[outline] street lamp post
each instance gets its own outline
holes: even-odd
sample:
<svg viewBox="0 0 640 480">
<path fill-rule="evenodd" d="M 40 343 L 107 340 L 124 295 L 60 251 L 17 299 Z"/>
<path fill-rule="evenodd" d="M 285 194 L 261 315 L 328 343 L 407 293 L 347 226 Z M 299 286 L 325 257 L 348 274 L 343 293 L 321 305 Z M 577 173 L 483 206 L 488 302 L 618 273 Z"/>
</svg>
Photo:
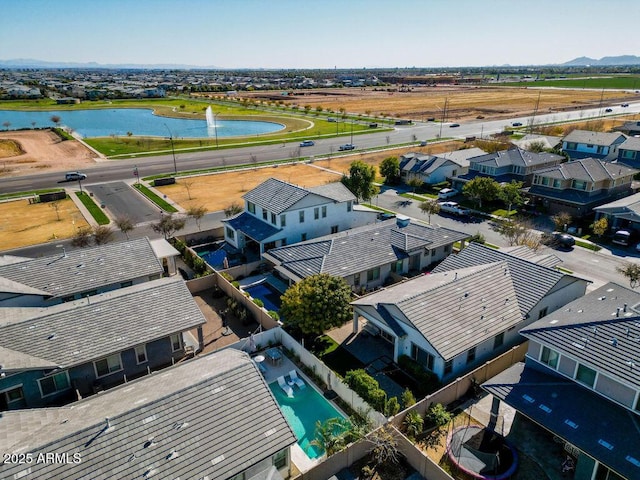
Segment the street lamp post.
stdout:
<svg viewBox="0 0 640 480">
<path fill-rule="evenodd" d="M 354 121 L 352 118 L 351 122 L 351 126 L 350 139 L 350 144 L 353 144 L 353 125 Z"/>
<path fill-rule="evenodd" d="M 169 137 L 171 144 L 173 158 L 174 168 L 174 173 L 177 174 L 177 166 L 175 154 L 172 132 L 166 124 L 164 124 L 165 128 L 168 130 L 170 137 Z"/>
</svg>

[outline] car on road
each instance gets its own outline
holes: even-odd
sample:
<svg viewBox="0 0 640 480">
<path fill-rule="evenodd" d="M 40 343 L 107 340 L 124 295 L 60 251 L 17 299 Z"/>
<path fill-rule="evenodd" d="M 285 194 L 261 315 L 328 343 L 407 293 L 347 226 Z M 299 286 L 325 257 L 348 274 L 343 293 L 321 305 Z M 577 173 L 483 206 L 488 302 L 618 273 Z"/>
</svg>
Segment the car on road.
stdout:
<svg viewBox="0 0 640 480">
<path fill-rule="evenodd" d="M 605 111 L 607 113 L 609 113 L 613 111 L 612 108 L 606 108 Z"/>
<path fill-rule="evenodd" d="M 570 235 L 566 233 L 560 232 L 553 232 L 551 233 L 543 233 L 541 239 L 542 243 L 553 248 L 561 248 L 568 249 L 572 248 L 575 244 L 575 239 Z"/>
<path fill-rule="evenodd" d="M 328 117 L 327 120 L 328 122 L 335 123 L 337 122 L 336 118 L 330 117 Z"/>
<path fill-rule="evenodd" d="M 621 107 L 629 107 L 629 104 L 628 103 L 625 103 L 621 104 Z"/>
<path fill-rule="evenodd" d="M 340 151 L 354 150 L 356 147 L 355 145 L 351 144 L 342 144 L 344 145 L 340 145 L 338 149 Z"/>
<path fill-rule="evenodd" d="M 438 193 L 438 198 L 441 199 L 446 199 L 457 195 L 458 191 L 454 189 L 450 188 L 442 188 Z"/>
<path fill-rule="evenodd" d="M 440 210 L 442 212 L 451 214 L 459 216 L 470 216 L 470 211 L 466 208 L 461 206 L 456 202 L 450 201 L 445 202 L 439 202 Z"/>
<path fill-rule="evenodd" d="M 299 145 L 301 147 L 315 146 L 315 142 L 311 140 L 303 140 Z"/>
<path fill-rule="evenodd" d="M 460 126 L 461 125 L 457 123 L 453 123 L 448 126 L 451 128 L 455 128 Z"/>
<path fill-rule="evenodd" d="M 517 127 L 524 125 L 521 123 L 523 122 L 514 122 L 513 121 L 512 126 Z"/>
<path fill-rule="evenodd" d="M 67 172 L 65 175 L 65 179 L 66 181 L 85 180 L 87 177 L 87 175 L 83 173 L 79 172 Z"/>
<path fill-rule="evenodd" d="M 396 214 L 387 212 L 379 212 L 377 216 L 378 220 L 382 220 L 382 221 L 394 218 L 396 217 Z"/>
</svg>

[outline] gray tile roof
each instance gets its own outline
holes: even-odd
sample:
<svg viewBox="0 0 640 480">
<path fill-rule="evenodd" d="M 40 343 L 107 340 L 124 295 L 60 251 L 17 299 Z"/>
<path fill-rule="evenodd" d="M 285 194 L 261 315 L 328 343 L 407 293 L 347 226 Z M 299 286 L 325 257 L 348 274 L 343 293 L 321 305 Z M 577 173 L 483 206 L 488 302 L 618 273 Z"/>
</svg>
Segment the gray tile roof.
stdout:
<svg viewBox="0 0 640 480">
<path fill-rule="evenodd" d="M 437 155 L 446 158 L 450 160 L 463 167 L 469 167 L 469 159 L 475 157 L 488 153 L 477 147 L 471 148 L 447 152 L 442 153 Z"/>
<path fill-rule="evenodd" d="M 617 162 L 606 162 L 590 157 L 569 162 L 536 172 L 536 174 L 548 177 L 578 180 L 583 180 L 591 182 L 599 182 L 609 179 L 615 180 L 617 178 L 635 174 L 639 171 Z"/>
<path fill-rule="evenodd" d="M 335 276 L 344 277 L 407 257 L 407 252 L 422 248 L 435 248 L 468 238 L 468 234 L 440 227 L 436 227 L 419 224 L 413 221 L 404 227 L 399 227 L 394 219 L 360 227 L 301 243 L 269 250 L 265 257 L 280 265 L 280 269 L 288 269 L 300 278 L 319 273 L 327 273 Z"/>
<path fill-rule="evenodd" d="M 163 274 L 162 264 L 155 255 L 147 238 L 127 241 L 68 251 L 65 257 L 62 251 L 59 255 L 36 258 L 21 262 L 0 266 L 0 276 L 46 292 L 51 296 L 62 297 L 98 288 L 106 285 L 128 281 L 145 276 Z"/>
<path fill-rule="evenodd" d="M 563 138 L 563 142 L 567 142 L 603 146 L 609 146 L 614 144 L 621 137 L 625 138 L 625 135 L 618 133 L 612 133 L 598 132 L 583 130 L 574 130 Z"/>
<path fill-rule="evenodd" d="M 467 267 L 505 261 L 509 266 L 509 270 L 514 282 L 515 289 L 522 314 L 525 315 L 547 295 L 564 278 L 572 278 L 577 281 L 578 279 L 555 270 L 519 257 L 472 242 L 457 254 L 448 256 L 443 262 L 434 269 L 432 273 L 437 273 L 456 270 Z"/>
<path fill-rule="evenodd" d="M 401 324 L 408 323 L 414 326 L 444 359 L 448 360 L 482 342 L 518 324 L 522 319 L 510 270 L 506 262 L 498 262 L 487 265 L 481 265 L 449 272 L 421 276 L 370 294 L 351 303 L 355 306 L 375 306 L 378 310 L 382 307 Z"/>
<path fill-rule="evenodd" d="M 640 138 L 634 137 L 630 137 L 620 144 L 619 149 L 629 150 L 640 151 Z"/>
<path fill-rule="evenodd" d="M 516 246 L 512 247 L 505 247 L 501 249 L 504 252 L 509 254 L 549 268 L 554 268 L 562 263 L 562 261 L 556 254 L 541 254 L 525 246 Z"/>
<path fill-rule="evenodd" d="M 174 277 L 144 283 L 79 300 L 49 307 L 33 309 L 37 312 L 24 321 L 15 320 L 0 327 L 0 347 L 16 354 L 1 358 L 5 369 L 24 369 L 34 366 L 23 362 L 25 355 L 40 358 L 54 365 L 68 367 L 81 364 L 154 340 L 197 327 L 206 321 L 182 279 Z"/>
<path fill-rule="evenodd" d="M 320 197 L 324 197 L 324 201 L 318 201 L 317 205 L 335 201 L 340 201 L 355 200 L 355 198 L 342 184 L 341 186 L 330 184 L 308 189 L 291 184 L 275 178 L 270 178 L 265 181 L 243 196 L 246 201 L 251 202 L 262 208 L 274 213 L 279 214 L 289 209 L 304 198 L 310 195 L 316 195 Z"/>
<path fill-rule="evenodd" d="M 544 344 L 602 372 L 627 384 L 632 384 L 636 388 L 640 387 L 640 293 L 631 290 L 615 283 L 608 283 L 583 297 L 579 298 L 530 325 L 521 331 L 523 336 Z M 633 362 L 636 367 L 632 368 L 628 362 Z"/>
<path fill-rule="evenodd" d="M 126 479 L 147 478 L 174 478 L 223 480 L 228 479 L 295 443 L 295 436 L 253 361 L 243 352 L 227 349 L 173 367 L 64 407 L 4 412 L 0 419 L 0 452 L 32 452 L 35 458 L 39 453 L 79 454 L 81 462 L 33 463 L 29 465 L 0 465 L 0 478 L 11 478 L 30 467 L 31 473 L 22 478 Z"/>
<path fill-rule="evenodd" d="M 244 212 L 234 217 L 222 220 L 223 223 L 227 224 L 237 231 L 240 231 L 254 240 L 260 242 L 275 235 L 282 230 L 269 223 L 263 221 L 246 212 Z"/>
<path fill-rule="evenodd" d="M 527 151 L 517 147 L 514 147 L 507 150 L 490 153 L 469 159 L 471 163 L 480 163 L 484 165 L 489 165 L 497 167 L 510 166 L 510 165 L 519 166 L 526 168 L 538 165 L 543 165 L 555 161 L 559 161 L 563 158 L 559 155 L 548 153 L 536 153 Z"/>
<path fill-rule="evenodd" d="M 564 439 L 593 458 L 597 459 L 621 475 L 630 480 L 640 478 L 640 455 L 638 449 L 640 442 L 640 431 L 637 427 L 637 416 L 628 410 L 573 382 L 563 378 L 536 370 L 530 366 L 520 363 L 513 366 L 482 384 L 482 388 L 516 409 L 527 417 L 559 437 Z"/>
<path fill-rule="evenodd" d="M 595 211 L 611 212 L 629 210 L 640 214 L 640 193 L 634 194 L 594 208 Z"/>
</svg>

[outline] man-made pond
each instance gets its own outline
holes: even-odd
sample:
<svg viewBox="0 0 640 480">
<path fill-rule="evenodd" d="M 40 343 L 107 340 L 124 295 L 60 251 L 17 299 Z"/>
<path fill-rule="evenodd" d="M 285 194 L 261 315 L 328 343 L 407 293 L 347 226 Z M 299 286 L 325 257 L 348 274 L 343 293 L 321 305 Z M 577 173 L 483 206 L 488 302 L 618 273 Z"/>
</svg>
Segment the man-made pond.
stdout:
<svg viewBox="0 0 640 480">
<path fill-rule="evenodd" d="M 182 119 L 157 116 L 149 109 L 128 109 L 119 109 L 24 111 L 0 110 L 0 126 L 5 127 L 9 123 L 9 129 L 39 128 L 56 126 L 51 117 L 59 117 L 59 125 L 68 127 L 84 137 L 126 136 L 129 132 L 136 136 L 149 136 L 181 138 L 223 138 L 239 136 L 249 136 L 275 132 L 284 128 L 282 124 L 272 122 L 241 120 L 221 120 L 216 118 L 213 126 L 208 127 L 206 119 Z"/>
</svg>

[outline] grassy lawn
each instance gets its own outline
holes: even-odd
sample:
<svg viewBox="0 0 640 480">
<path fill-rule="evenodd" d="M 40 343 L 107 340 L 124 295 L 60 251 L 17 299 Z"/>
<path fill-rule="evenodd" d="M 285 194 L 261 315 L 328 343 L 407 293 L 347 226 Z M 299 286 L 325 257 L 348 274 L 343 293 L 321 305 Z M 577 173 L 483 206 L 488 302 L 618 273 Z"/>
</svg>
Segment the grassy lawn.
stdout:
<svg viewBox="0 0 640 480">
<path fill-rule="evenodd" d="M 34 196 L 42 194 L 56 192 L 61 191 L 61 188 L 55 188 L 53 189 L 47 189 L 31 191 L 2 194 L 0 196 L 0 200 L 5 200 L 15 198 Z"/>
<path fill-rule="evenodd" d="M 174 213 L 178 210 L 144 185 L 140 184 L 135 184 L 134 187 L 141 193 L 163 210 L 170 213 Z"/>
<path fill-rule="evenodd" d="M 579 88 L 600 89 L 631 89 L 640 88 L 640 76 L 601 76 L 603 77 L 557 79 L 538 81 L 516 82 L 511 82 L 500 84 L 506 86 L 520 86 L 543 87 Z"/>
<path fill-rule="evenodd" d="M 576 245 L 581 247 L 587 249 L 594 251 L 598 251 L 601 250 L 601 247 L 595 244 L 589 242 L 585 242 L 578 239 L 576 239 L 575 242 Z"/>
<path fill-rule="evenodd" d="M 347 371 L 364 368 L 364 364 L 328 336 L 324 335 L 317 338 L 310 350 L 314 355 L 320 359 L 330 368 L 342 377 L 344 377 Z"/>
<path fill-rule="evenodd" d="M 106 225 L 110 223 L 110 221 L 106 214 L 102 211 L 100 207 L 95 203 L 91 197 L 84 192 L 76 192 L 76 194 L 80 200 L 89 212 L 99 225 Z"/>
</svg>

